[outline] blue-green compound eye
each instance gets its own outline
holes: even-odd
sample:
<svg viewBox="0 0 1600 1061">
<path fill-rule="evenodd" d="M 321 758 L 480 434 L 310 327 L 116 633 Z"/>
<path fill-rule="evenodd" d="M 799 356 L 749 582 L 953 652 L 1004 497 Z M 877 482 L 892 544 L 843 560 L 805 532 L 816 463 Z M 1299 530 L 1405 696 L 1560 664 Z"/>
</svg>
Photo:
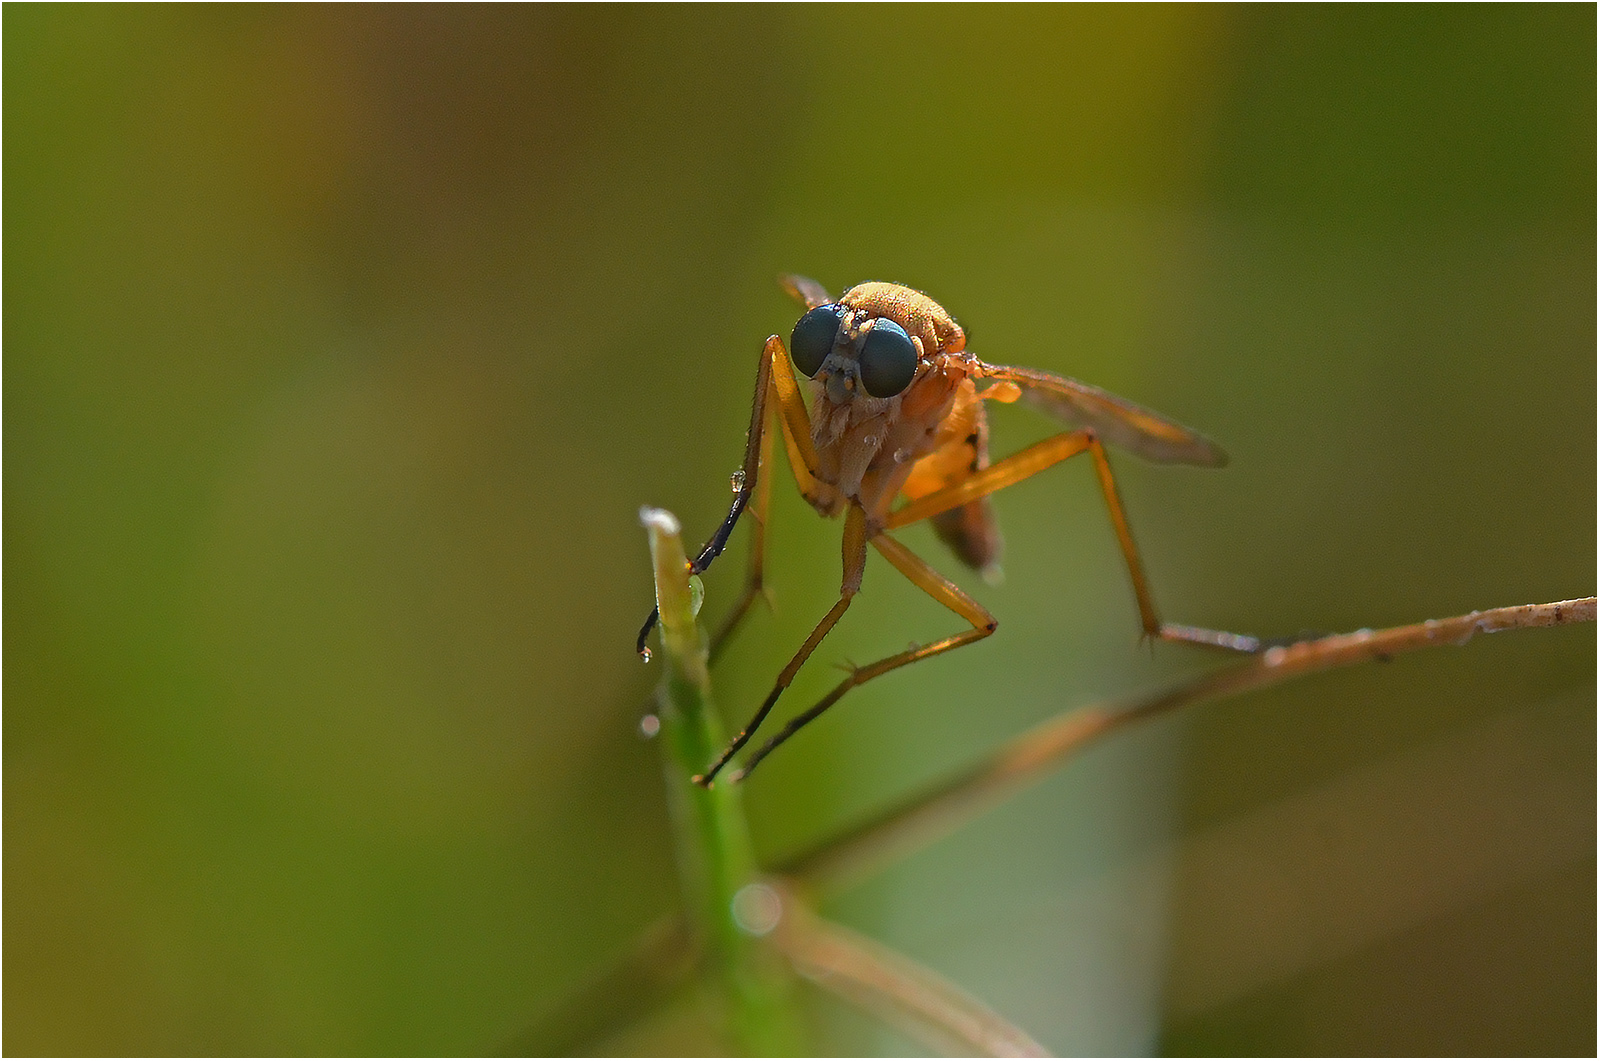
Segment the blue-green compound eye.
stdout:
<svg viewBox="0 0 1600 1061">
<path fill-rule="evenodd" d="M 884 318 L 877 318 L 861 343 L 859 358 L 861 384 L 868 394 L 877 398 L 887 398 L 900 393 L 909 385 L 915 373 L 918 362 L 917 352 L 907 332 L 899 324 Z"/>
<path fill-rule="evenodd" d="M 809 309 L 797 322 L 791 334 L 790 353 L 796 367 L 807 377 L 814 377 L 833 348 L 840 326 L 843 310 L 839 304 L 826 304 Z"/>
</svg>

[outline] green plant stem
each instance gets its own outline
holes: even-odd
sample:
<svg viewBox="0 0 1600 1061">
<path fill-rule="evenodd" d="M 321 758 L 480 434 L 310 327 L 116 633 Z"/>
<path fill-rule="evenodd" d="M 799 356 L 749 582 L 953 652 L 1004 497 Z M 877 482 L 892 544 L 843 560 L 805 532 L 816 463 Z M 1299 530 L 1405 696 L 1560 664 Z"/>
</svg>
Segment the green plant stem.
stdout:
<svg viewBox="0 0 1600 1061">
<path fill-rule="evenodd" d="M 735 896 L 758 876 L 739 787 L 725 784 L 707 790 L 690 780 L 721 750 L 725 737 L 712 701 L 705 638 L 696 621 L 697 606 L 676 519 L 662 509 L 644 509 L 640 516 L 649 534 L 656 584 L 665 672 L 657 693 L 670 813 L 688 915 L 705 944 L 707 956 L 723 988 L 729 1032 L 740 1050 L 757 1056 L 799 1053 L 799 1022 L 791 1007 L 789 981 L 782 960 L 757 938 L 741 928 L 735 916 Z"/>
</svg>

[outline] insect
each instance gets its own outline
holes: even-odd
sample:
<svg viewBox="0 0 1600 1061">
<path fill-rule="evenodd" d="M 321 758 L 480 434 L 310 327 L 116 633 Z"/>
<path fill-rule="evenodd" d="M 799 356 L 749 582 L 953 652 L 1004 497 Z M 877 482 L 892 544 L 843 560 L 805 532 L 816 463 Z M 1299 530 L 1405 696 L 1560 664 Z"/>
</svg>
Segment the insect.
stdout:
<svg viewBox="0 0 1600 1061">
<path fill-rule="evenodd" d="M 695 781 L 707 787 L 755 733 L 803 665 L 849 607 L 861 587 L 869 544 L 917 587 L 967 622 L 969 629 L 856 668 L 817 704 L 793 718 L 733 775 L 734 782 L 855 687 L 900 667 L 979 641 L 997 630 L 993 614 L 888 533 L 926 519 L 962 562 L 986 575 L 996 572 L 1002 542 L 988 496 L 1082 452 L 1091 456 L 1130 577 L 1145 636 L 1248 652 L 1260 647 L 1252 637 L 1160 622 L 1103 444 L 1108 442 L 1153 462 L 1221 467 L 1227 455 L 1202 434 L 1093 386 L 1038 370 L 990 364 L 968 352 L 963 328 L 930 296 L 895 283 L 860 283 L 835 300 L 813 279 L 784 275 L 780 284 L 807 308 L 793 328 L 788 349 L 777 334 L 766 339 L 760 358 L 743 466 L 734 477 L 735 498 L 727 517 L 690 566 L 699 574 L 720 554 L 751 499 L 756 520 L 747 588 L 718 637 L 725 638 L 760 593 L 773 421 L 780 431 L 798 489 L 823 517 L 844 516 L 840 596 L 789 661 L 752 719 Z M 1021 398 L 1063 421 L 1071 428 L 991 464 L 985 402 L 1013 403 Z M 646 639 L 658 616 L 654 610 L 639 633 L 638 651 L 647 660 Z"/>
</svg>

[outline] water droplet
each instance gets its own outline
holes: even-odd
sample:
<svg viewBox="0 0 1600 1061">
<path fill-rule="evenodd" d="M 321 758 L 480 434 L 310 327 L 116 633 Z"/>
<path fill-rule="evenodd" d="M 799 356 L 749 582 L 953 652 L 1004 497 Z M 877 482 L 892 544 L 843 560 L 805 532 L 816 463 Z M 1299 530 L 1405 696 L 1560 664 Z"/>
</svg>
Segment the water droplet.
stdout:
<svg viewBox="0 0 1600 1061">
<path fill-rule="evenodd" d="M 647 714 L 640 719 L 638 726 L 640 735 L 645 739 L 653 739 L 660 731 L 660 720 L 655 714 Z"/>
<path fill-rule="evenodd" d="M 642 662 L 649 663 L 652 657 L 652 653 L 648 647 L 639 649 L 639 654 Z"/>
<path fill-rule="evenodd" d="M 902 447 L 894 451 L 893 456 L 893 460 L 897 463 L 905 463 L 911 459 L 911 453 L 909 448 Z"/>
<path fill-rule="evenodd" d="M 730 478 L 730 483 L 732 491 L 736 493 L 744 489 L 745 485 L 745 476 L 743 468 L 734 472 Z"/>
</svg>

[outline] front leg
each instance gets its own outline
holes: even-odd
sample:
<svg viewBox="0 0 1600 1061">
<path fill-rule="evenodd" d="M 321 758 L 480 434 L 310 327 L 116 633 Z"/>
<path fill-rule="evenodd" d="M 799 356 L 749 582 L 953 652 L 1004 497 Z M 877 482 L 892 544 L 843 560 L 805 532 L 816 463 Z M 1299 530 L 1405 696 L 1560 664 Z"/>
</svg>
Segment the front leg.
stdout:
<svg viewBox="0 0 1600 1061">
<path fill-rule="evenodd" d="M 779 418 L 797 485 L 808 499 L 820 496 L 825 488 L 816 477 L 817 459 L 810 437 L 808 415 L 781 339 L 773 334 L 764 344 L 760 360 L 744 459 L 737 481 L 738 487 L 727 517 L 690 564 L 690 574 L 702 574 L 724 549 L 733 530 L 753 495 L 758 498 L 758 528 L 750 575 L 756 589 L 747 589 L 730 622 L 718 633 L 719 642 L 731 632 L 759 590 L 762 547 L 761 529 L 765 521 L 766 493 L 757 493 L 762 464 L 770 459 L 767 412 L 770 406 Z M 639 631 L 635 650 L 647 662 L 651 656 L 645 642 L 659 618 L 659 609 L 654 607 Z"/>
</svg>

